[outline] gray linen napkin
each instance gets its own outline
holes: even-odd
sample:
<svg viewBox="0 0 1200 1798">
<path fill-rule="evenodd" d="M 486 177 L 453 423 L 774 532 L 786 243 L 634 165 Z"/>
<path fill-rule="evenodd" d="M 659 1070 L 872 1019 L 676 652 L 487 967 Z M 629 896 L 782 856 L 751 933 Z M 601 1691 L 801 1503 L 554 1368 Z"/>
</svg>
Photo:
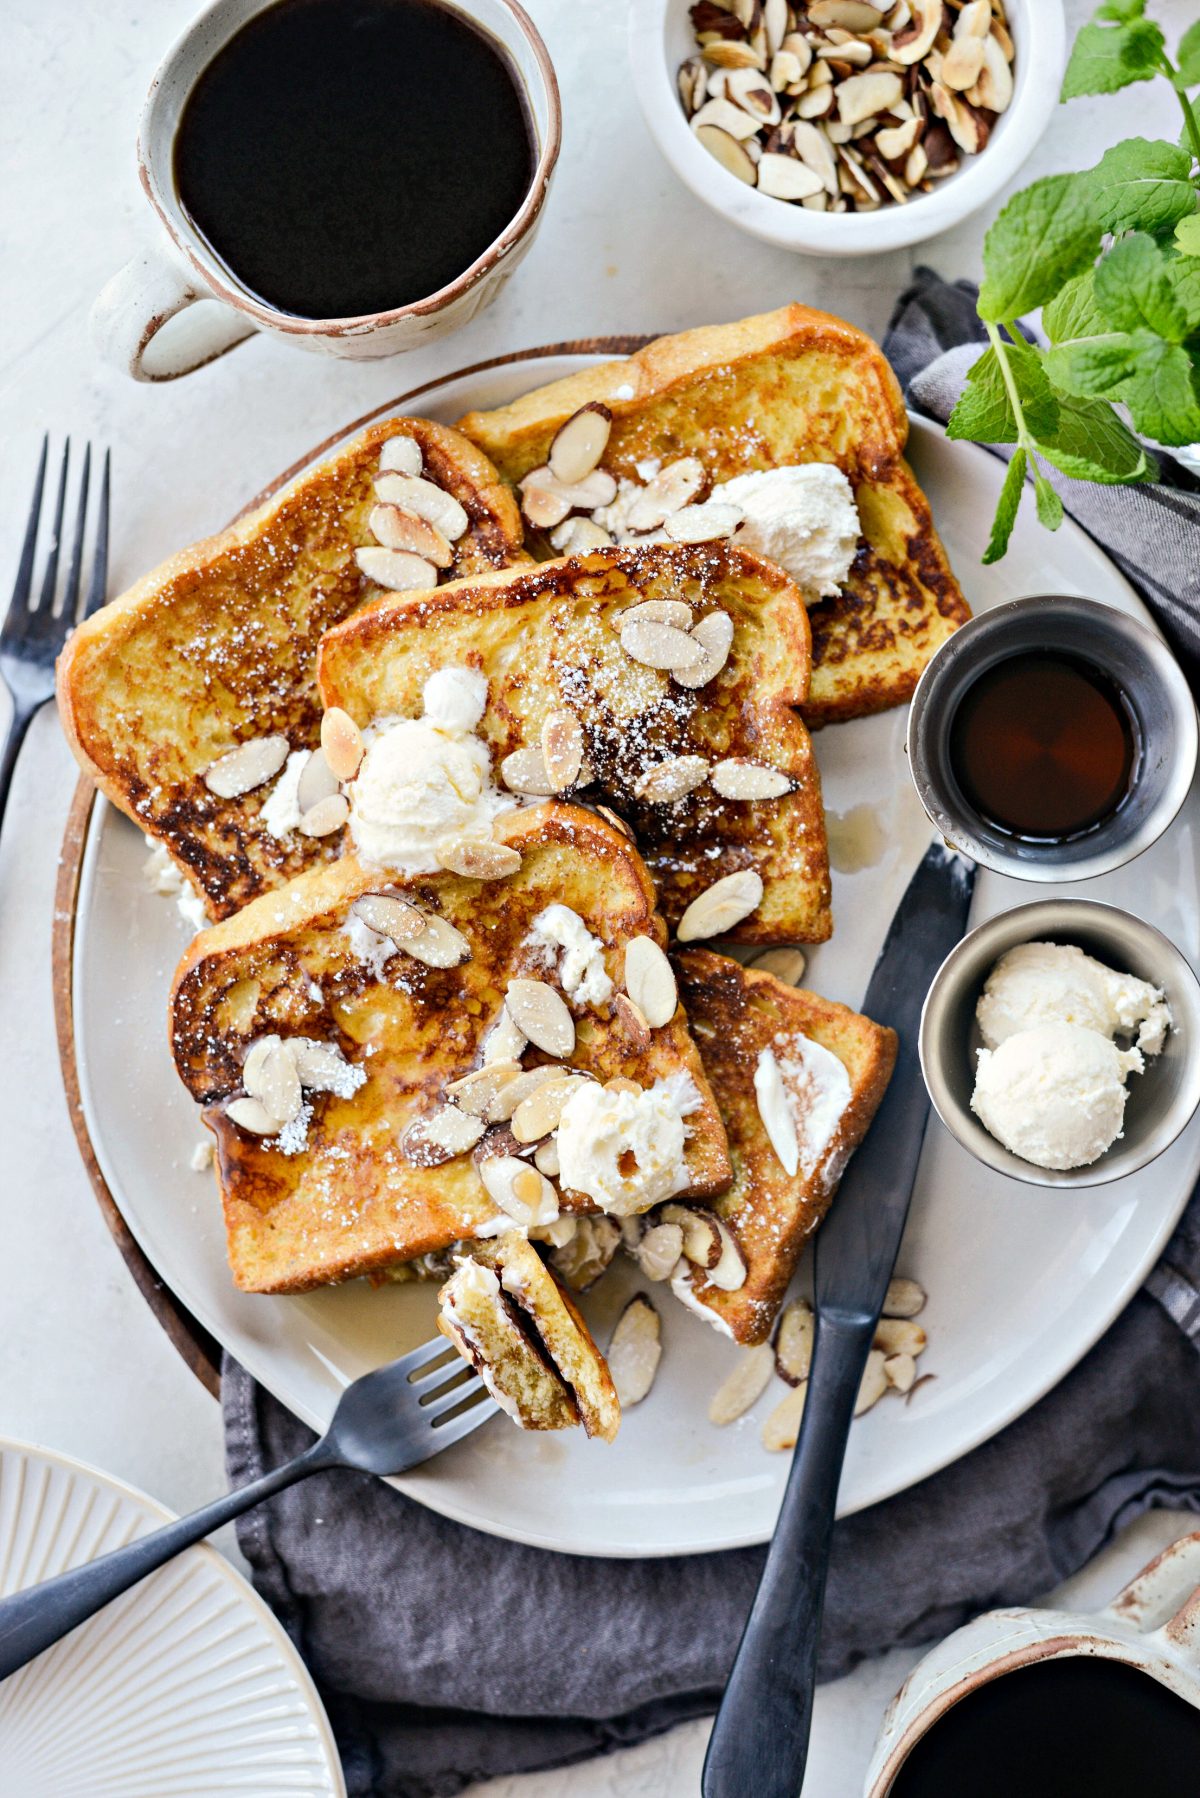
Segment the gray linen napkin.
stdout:
<svg viewBox="0 0 1200 1798">
<path fill-rule="evenodd" d="M 285 1624 L 318 1681 L 339 1739 L 351 1798 L 448 1798 L 476 1779 L 568 1763 L 636 1741 L 714 1709 L 754 1592 L 763 1550 L 639 1562 L 588 1559 L 533 1550 L 450 1523 L 366 1475 L 319 1475 L 273 1499 L 239 1522 L 239 1538 L 258 1587 Z M 886 1647 L 934 1640 L 982 1609 L 1027 1601 L 1073 1572 L 1134 1516 L 1155 1505 L 1200 1509 L 1200 1204 L 1197 1194 L 1152 1278 L 1087 1358 L 1021 1420 L 956 1464 L 899 1497 L 840 1523 L 835 1531 L 821 1658 L 821 1677 L 833 1678 Z M 1200 670 L 1200 500 L 1176 472 L 1177 488 L 1095 489 L 1065 480 L 1063 500 L 1137 584 L 1195 673 Z M 971 292 L 922 270 L 901 301 L 886 349 L 918 403 L 943 418 L 953 400 L 943 352 L 977 332 Z M 229 1479 L 239 1486 L 305 1448 L 312 1435 L 229 1359 L 223 1393 Z"/>
</svg>

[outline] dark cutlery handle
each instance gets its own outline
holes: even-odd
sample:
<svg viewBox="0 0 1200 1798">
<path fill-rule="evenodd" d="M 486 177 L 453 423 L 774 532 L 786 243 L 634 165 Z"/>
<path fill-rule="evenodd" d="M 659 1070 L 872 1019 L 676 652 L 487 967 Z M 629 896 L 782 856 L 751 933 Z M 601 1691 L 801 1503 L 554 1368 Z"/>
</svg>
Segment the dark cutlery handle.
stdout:
<svg viewBox="0 0 1200 1798">
<path fill-rule="evenodd" d="M 703 1798 L 796 1798 L 802 1787 L 810 1732 L 823 1599 L 837 1492 L 848 1433 L 873 1330 L 859 1323 L 847 1328 L 819 1318 L 802 1427 L 771 1546 L 708 1746 L 702 1781 Z"/>
<path fill-rule="evenodd" d="M 320 1442 L 303 1455 L 200 1509 L 93 1561 L 0 1600 L 0 1681 L 12 1674 L 126 1590 L 184 1550 L 267 1497 L 331 1463 Z"/>
</svg>

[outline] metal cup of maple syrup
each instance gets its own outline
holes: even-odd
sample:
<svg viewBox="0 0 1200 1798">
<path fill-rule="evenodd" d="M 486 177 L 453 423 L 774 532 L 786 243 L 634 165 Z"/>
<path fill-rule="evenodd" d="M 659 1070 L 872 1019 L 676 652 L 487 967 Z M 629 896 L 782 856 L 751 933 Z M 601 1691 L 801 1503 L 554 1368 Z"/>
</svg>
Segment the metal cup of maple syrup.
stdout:
<svg viewBox="0 0 1200 1798">
<path fill-rule="evenodd" d="M 919 682 L 911 707 L 906 751 L 917 792 L 932 823 L 949 843 L 981 866 L 1019 879 L 1046 882 L 1082 881 L 1112 870 L 1146 850 L 1170 825 L 1190 788 L 1197 760 L 1197 715 L 1191 692 L 1167 645 L 1151 629 L 1112 607 L 1073 596 L 1035 596 L 1003 604 L 962 626 L 935 655 Z"/>
</svg>

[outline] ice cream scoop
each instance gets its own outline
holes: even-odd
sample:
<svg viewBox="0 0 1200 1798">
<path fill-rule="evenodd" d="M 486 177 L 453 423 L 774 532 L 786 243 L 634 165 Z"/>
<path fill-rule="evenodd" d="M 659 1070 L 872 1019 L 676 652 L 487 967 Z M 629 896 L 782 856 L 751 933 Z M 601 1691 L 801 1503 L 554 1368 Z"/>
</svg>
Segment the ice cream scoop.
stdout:
<svg viewBox="0 0 1200 1798">
<path fill-rule="evenodd" d="M 1073 1021 L 1043 1022 L 1008 1035 L 995 1050 L 981 1049 L 971 1107 L 988 1130 L 1011 1152 L 1042 1168 L 1064 1170 L 1091 1165 L 1121 1136 L 1127 1093 L 1125 1083 L 1129 1071 L 1141 1072 L 1145 1063 L 1138 1049 L 1121 1050 L 1101 1031 Z"/>
<path fill-rule="evenodd" d="M 1018 1032 L 1046 1022 L 1068 1022 L 1095 1030 L 1108 1037 L 1136 1035 L 1137 1046 L 1147 1056 L 1159 1053 L 1172 1019 L 1161 989 L 1132 975 L 1119 973 L 1073 945 L 1033 940 L 1016 946 L 1001 957 L 989 975 L 977 1008 L 977 1019 L 986 1047 L 994 1049 Z"/>
</svg>

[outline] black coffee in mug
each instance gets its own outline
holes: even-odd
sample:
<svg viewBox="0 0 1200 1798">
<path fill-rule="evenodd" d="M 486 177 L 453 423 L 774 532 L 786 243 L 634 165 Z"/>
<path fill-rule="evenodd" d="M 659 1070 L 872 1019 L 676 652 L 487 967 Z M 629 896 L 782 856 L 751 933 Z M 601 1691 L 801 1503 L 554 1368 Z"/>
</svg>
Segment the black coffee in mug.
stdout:
<svg viewBox="0 0 1200 1798">
<path fill-rule="evenodd" d="M 888 1789 L 888 1798 L 1184 1798 L 1200 1790 L 1200 1712 L 1153 1677 L 1121 1662 L 1095 1656 L 1071 1655 L 1035 1664 L 987 1681 L 950 1708 L 917 1743 Z"/>
<path fill-rule="evenodd" d="M 435 0 L 279 0 L 244 25 L 205 68 L 183 105 L 173 148 L 176 192 L 191 223 L 241 287 L 277 310 L 311 320 L 356 317 L 391 310 L 430 296 L 466 272 L 517 215 L 531 187 L 536 161 L 535 135 L 521 81 L 502 48 L 461 14 Z"/>
</svg>

